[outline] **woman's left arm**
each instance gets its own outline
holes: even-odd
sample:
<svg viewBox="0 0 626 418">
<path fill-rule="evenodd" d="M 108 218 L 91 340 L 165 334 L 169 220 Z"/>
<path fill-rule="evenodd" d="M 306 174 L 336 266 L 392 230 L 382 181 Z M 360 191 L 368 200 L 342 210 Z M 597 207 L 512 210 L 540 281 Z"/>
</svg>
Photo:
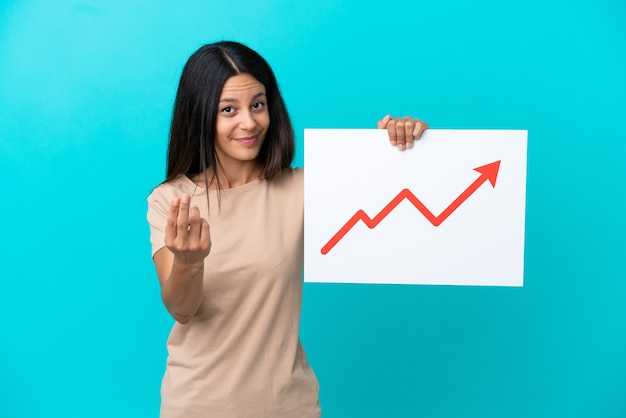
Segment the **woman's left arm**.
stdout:
<svg viewBox="0 0 626 418">
<path fill-rule="evenodd" d="M 419 139 L 423 132 L 428 128 L 428 124 L 418 119 L 407 116 L 400 118 L 394 118 L 387 114 L 385 117 L 378 121 L 377 125 L 379 129 L 387 129 L 389 137 L 390 144 L 396 147 L 401 151 L 412 148 L 415 140 Z"/>
</svg>

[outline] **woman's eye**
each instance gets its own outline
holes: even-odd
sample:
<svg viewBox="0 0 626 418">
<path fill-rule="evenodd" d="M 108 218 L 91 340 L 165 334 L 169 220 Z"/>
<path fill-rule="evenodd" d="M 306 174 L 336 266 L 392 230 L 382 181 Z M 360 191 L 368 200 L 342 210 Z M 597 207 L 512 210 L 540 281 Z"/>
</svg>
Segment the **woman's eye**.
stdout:
<svg viewBox="0 0 626 418">
<path fill-rule="evenodd" d="M 223 113 L 232 113 L 234 112 L 234 108 L 230 106 L 227 106 L 221 109 L 222 114 Z"/>
<path fill-rule="evenodd" d="M 262 109 L 265 105 L 263 102 L 257 102 L 252 105 L 252 108 L 256 110 Z"/>
</svg>

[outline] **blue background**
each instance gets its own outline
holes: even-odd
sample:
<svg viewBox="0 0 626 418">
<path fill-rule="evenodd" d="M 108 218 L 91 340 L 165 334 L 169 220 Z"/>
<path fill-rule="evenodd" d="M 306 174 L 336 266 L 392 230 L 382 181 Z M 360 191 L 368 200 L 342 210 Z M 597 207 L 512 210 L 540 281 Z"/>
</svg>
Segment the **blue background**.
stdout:
<svg viewBox="0 0 626 418">
<path fill-rule="evenodd" d="M 158 284 L 150 258 L 145 197 L 163 179 L 168 127 L 177 81 L 187 57 L 202 44 L 223 39 L 239 40 L 259 51 L 274 67 L 299 137 L 296 165 L 301 165 L 303 128 L 370 128 L 386 113 L 418 116 L 436 128 L 529 129 L 525 282 L 524 288 L 305 284 L 301 338 L 319 378 L 324 417 L 626 417 L 626 224 L 624 218 L 626 75 L 626 3 L 620 0 L 428 1 L 318 0 L 314 2 L 260 1 L 215 2 L 22 0 L 0 2 L 0 222 L 0 417 L 150 417 L 158 415 L 160 382 L 165 362 L 165 341 L 172 322 L 161 305 Z M 410 247 L 398 253 L 410 258 Z"/>
</svg>

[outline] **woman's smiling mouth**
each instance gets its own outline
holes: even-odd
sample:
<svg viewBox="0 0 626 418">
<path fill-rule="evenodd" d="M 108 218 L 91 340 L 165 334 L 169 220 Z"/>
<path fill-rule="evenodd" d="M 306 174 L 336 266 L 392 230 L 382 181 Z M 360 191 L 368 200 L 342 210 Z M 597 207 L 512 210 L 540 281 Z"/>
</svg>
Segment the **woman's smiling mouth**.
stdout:
<svg viewBox="0 0 626 418">
<path fill-rule="evenodd" d="M 255 136 L 243 137 L 238 138 L 234 138 L 234 140 L 242 144 L 243 145 L 250 146 L 248 145 L 253 145 L 257 142 L 258 138 L 258 137 L 256 134 Z"/>
</svg>

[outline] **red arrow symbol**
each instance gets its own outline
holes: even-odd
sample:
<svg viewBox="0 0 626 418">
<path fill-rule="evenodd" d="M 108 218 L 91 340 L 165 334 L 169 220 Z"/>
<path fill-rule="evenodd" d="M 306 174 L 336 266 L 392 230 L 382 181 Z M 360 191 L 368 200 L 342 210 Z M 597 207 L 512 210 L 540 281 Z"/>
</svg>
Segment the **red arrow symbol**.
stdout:
<svg viewBox="0 0 626 418">
<path fill-rule="evenodd" d="M 370 218 L 363 210 L 358 210 L 349 220 L 330 240 L 327 244 L 322 247 L 321 253 L 325 255 L 347 234 L 358 221 L 363 221 L 370 229 L 374 228 L 405 199 L 409 200 L 435 227 L 439 226 L 448 217 L 484 183 L 488 180 L 495 189 L 495 186 L 500 164 L 500 160 L 486 165 L 473 169 L 482 174 L 449 205 L 440 215 L 436 216 L 408 189 L 404 189 L 379 212 L 374 218 Z"/>
</svg>

